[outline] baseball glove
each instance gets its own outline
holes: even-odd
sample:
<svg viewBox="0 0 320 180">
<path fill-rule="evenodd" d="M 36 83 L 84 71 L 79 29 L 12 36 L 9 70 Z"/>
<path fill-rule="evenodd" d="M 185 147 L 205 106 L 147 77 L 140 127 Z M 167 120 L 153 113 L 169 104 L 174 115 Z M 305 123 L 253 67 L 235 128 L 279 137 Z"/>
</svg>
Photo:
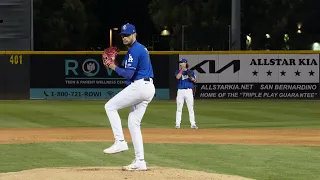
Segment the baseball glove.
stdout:
<svg viewBox="0 0 320 180">
<path fill-rule="evenodd" d="M 193 95 L 194 97 L 195 95 L 197 86 L 196 82 L 192 81 L 192 82 L 194 85 L 193 89 L 192 87 Z M 191 79 L 192 77 L 192 72 L 193 71 L 189 70 L 187 72 L 188 77 Z"/>
<path fill-rule="evenodd" d="M 192 77 L 192 72 L 193 71 L 189 70 L 188 69 L 187 74 L 190 80 Z M 191 82 L 195 85 L 196 85 L 196 82 Z"/>
<path fill-rule="evenodd" d="M 193 71 L 189 70 L 188 69 L 187 74 L 189 77 L 190 79 L 192 76 L 192 72 Z"/>
<path fill-rule="evenodd" d="M 120 51 L 117 47 L 110 47 L 106 49 L 105 49 L 103 53 L 102 54 L 102 59 L 103 63 L 106 67 L 110 67 L 108 66 L 112 63 L 116 63 L 115 62 L 116 57 Z"/>
</svg>

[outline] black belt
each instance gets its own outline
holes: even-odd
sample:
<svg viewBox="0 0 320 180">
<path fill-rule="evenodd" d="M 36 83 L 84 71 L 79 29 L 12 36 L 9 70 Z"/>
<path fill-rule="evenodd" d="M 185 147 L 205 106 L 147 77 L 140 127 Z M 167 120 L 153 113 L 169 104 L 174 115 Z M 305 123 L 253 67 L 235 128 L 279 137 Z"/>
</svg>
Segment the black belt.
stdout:
<svg viewBox="0 0 320 180">
<path fill-rule="evenodd" d="M 150 82 L 152 80 L 149 80 L 153 78 L 143 78 L 144 81 L 146 81 Z M 131 82 L 135 82 L 133 81 L 131 80 Z"/>
</svg>

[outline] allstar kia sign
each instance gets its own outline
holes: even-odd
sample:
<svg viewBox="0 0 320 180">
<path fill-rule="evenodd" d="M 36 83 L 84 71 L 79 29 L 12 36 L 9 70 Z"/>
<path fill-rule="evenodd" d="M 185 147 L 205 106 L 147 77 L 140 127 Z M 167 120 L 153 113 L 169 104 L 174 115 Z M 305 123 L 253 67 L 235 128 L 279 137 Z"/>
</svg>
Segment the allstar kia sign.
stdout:
<svg viewBox="0 0 320 180">
<path fill-rule="evenodd" d="M 179 58 L 184 58 L 188 59 L 189 68 L 193 70 L 197 77 L 197 88 L 195 98 L 284 98 L 307 99 L 312 99 L 320 97 L 319 94 L 319 54 L 216 54 L 212 55 L 180 55 Z"/>
</svg>

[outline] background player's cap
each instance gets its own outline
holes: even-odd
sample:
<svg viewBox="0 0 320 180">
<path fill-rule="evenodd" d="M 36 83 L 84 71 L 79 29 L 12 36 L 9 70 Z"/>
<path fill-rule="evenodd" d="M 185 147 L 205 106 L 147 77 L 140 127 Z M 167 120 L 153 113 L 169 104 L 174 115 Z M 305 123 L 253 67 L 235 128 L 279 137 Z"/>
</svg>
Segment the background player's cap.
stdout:
<svg viewBox="0 0 320 180">
<path fill-rule="evenodd" d="M 179 63 L 187 63 L 188 62 L 187 59 L 181 58 L 183 59 L 180 59 Z"/>
<path fill-rule="evenodd" d="M 125 34 L 130 35 L 137 32 L 136 31 L 136 30 L 134 25 L 128 23 L 126 24 L 121 27 L 121 31 L 120 34 Z"/>
</svg>

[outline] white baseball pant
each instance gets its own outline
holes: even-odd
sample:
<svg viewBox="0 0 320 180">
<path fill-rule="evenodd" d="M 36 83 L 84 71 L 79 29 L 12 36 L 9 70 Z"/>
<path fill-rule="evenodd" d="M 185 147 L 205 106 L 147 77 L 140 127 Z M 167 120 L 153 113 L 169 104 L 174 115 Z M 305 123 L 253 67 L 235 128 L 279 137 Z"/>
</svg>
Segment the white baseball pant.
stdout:
<svg viewBox="0 0 320 180">
<path fill-rule="evenodd" d="M 113 131 L 114 137 L 116 141 L 125 140 L 124 137 L 121 121 L 120 117 L 117 110 L 132 106 L 128 118 L 128 126 L 132 140 L 134 148 L 135 154 L 136 159 L 144 159 L 144 152 L 143 139 L 140 126 L 143 117 L 145 113 L 147 107 L 153 98 L 155 94 L 155 87 L 151 78 L 150 81 L 145 81 L 144 79 L 140 79 L 133 82 L 108 101 L 105 105 L 105 109 L 111 125 Z"/>
<path fill-rule="evenodd" d="M 181 122 L 182 111 L 184 103 L 185 100 L 186 102 L 189 114 L 189 120 L 191 125 L 195 125 L 196 121 L 195 123 L 194 106 L 194 100 L 193 93 L 192 89 L 178 89 L 177 94 L 176 101 L 177 105 L 176 118 L 176 126 L 180 126 Z"/>
</svg>

